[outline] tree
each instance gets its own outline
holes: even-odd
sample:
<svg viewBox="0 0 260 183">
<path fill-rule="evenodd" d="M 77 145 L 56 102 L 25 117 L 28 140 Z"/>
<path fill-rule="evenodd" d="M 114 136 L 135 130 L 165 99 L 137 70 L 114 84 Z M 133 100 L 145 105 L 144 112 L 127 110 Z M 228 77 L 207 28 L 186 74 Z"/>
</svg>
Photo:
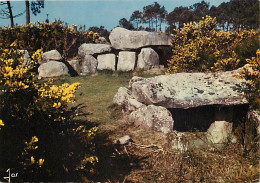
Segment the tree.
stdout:
<svg viewBox="0 0 260 183">
<path fill-rule="evenodd" d="M 235 29 L 239 31 L 242 29 L 247 29 L 258 28 L 259 22 L 259 4 L 258 0 L 232 0 L 227 4 L 229 5 L 231 10 L 232 10 L 232 23 Z"/>
<path fill-rule="evenodd" d="M 167 21 L 170 26 L 170 27 L 174 27 L 178 22 L 178 27 L 179 29 L 182 28 L 184 23 L 187 23 L 193 20 L 192 12 L 191 12 L 190 8 L 181 6 L 180 7 L 176 7 L 173 11 L 168 14 L 166 18 Z"/>
<path fill-rule="evenodd" d="M 0 2 L 0 5 L 7 5 L 7 8 L 3 9 L 1 9 L 0 15 L 4 16 L 5 17 L 0 17 L 2 19 L 8 19 L 10 18 L 11 25 L 13 28 L 14 24 L 14 20 L 13 19 L 22 15 L 23 14 L 24 14 L 24 12 L 22 13 L 16 14 L 18 15 L 13 15 L 12 8 L 10 1 L 9 0 L 5 2 Z"/>
<path fill-rule="evenodd" d="M 29 0 L 27 0 L 25 1 L 26 9 L 26 24 L 29 24 L 30 22 L 30 5 Z"/>
<path fill-rule="evenodd" d="M 154 28 L 153 23 L 155 23 L 155 28 L 156 32 L 159 26 L 161 31 L 161 25 L 163 21 L 164 21 L 167 14 L 167 11 L 166 11 L 164 6 L 160 7 L 162 6 L 156 2 L 154 4 L 146 6 L 143 9 L 143 19 L 144 21 L 149 23 L 149 28 Z"/>
<path fill-rule="evenodd" d="M 29 0 L 25 0 L 26 10 L 26 24 L 29 24 L 30 22 L 30 9 L 35 16 L 42 11 L 39 10 L 42 8 L 44 8 L 44 0 L 40 0 L 32 1 L 31 4 Z"/>
<path fill-rule="evenodd" d="M 137 10 L 133 12 L 130 18 L 130 21 L 132 21 L 136 23 L 136 29 L 138 29 L 138 25 L 141 21 L 143 15 L 142 12 L 141 12 L 138 10 Z"/>
<path fill-rule="evenodd" d="M 198 21 L 203 17 L 204 17 L 209 14 L 209 3 L 206 3 L 204 0 L 199 3 L 196 3 L 191 6 L 190 9 L 193 10 L 193 19 L 194 21 Z"/>
<path fill-rule="evenodd" d="M 134 27 L 132 23 L 125 18 L 123 18 L 119 20 L 119 26 L 129 30 L 134 30 Z"/>
</svg>

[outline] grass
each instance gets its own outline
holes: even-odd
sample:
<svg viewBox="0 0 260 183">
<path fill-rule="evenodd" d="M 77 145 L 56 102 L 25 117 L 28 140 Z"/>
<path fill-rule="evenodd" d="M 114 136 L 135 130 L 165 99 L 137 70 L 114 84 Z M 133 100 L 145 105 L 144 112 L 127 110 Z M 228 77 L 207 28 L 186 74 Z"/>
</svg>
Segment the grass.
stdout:
<svg viewBox="0 0 260 183">
<path fill-rule="evenodd" d="M 81 87 L 77 93 L 77 101 L 74 105 L 83 105 L 82 111 L 84 115 L 79 116 L 80 120 L 84 120 L 98 126 L 100 130 L 96 139 L 97 154 L 99 158 L 99 163 L 97 167 L 97 173 L 93 178 L 94 181 L 109 182 L 257 182 L 259 179 L 259 159 L 256 144 L 252 143 L 256 151 L 250 154 L 245 152 L 241 144 L 229 145 L 220 151 L 201 150 L 189 152 L 181 154 L 171 149 L 171 136 L 165 136 L 157 132 L 147 131 L 134 126 L 128 122 L 126 117 L 123 116 L 119 108 L 112 105 L 112 100 L 119 87 L 127 87 L 129 82 L 132 77 L 132 73 L 117 73 L 115 74 L 102 72 L 92 76 L 72 77 L 59 78 L 55 82 L 59 84 L 66 82 L 70 83 L 77 82 L 81 82 Z M 113 140 L 128 134 L 133 139 L 134 143 L 130 145 L 123 146 L 114 144 Z"/>
</svg>

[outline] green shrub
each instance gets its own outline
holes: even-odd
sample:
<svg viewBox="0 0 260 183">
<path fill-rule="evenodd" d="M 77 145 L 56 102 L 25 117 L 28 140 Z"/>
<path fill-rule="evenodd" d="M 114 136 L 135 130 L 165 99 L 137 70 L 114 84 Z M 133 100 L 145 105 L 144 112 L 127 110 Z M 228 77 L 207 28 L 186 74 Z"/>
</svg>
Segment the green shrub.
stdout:
<svg viewBox="0 0 260 183">
<path fill-rule="evenodd" d="M 54 49 L 58 50 L 65 58 L 69 57 L 73 57 L 77 54 L 79 46 L 83 43 L 90 43 L 94 42 L 98 38 L 98 34 L 91 31 L 83 31 L 82 27 L 79 27 L 77 31 L 77 25 L 72 25 L 71 27 L 63 25 L 60 20 L 49 23 L 43 23 L 39 22 L 36 24 L 31 24 L 23 26 L 7 27 L 0 27 L 0 48 L 5 48 L 15 41 L 17 42 L 18 49 L 26 49 L 31 53 L 37 49 L 41 49 L 45 52 Z"/>
<path fill-rule="evenodd" d="M 18 172 L 19 176 L 11 181 L 32 181 L 36 182 L 41 181 L 79 181 L 86 180 L 95 172 L 93 168 L 95 164 L 98 160 L 94 153 L 93 139 L 97 131 L 96 127 L 87 126 L 86 122 L 72 120 L 77 114 L 77 108 L 70 108 L 68 103 L 73 103 L 75 99 L 74 94 L 80 86 L 79 82 L 71 84 L 65 83 L 60 86 L 52 85 L 52 81 L 42 82 L 35 80 L 35 75 L 30 71 L 34 66 L 28 68 L 23 65 L 23 58 L 15 48 L 15 42 L 10 49 L 5 49 L 0 51 L 0 88 L 1 92 L 0 99 L 0 131 L 0 153 L 1 175 L 4 175 L 6 170 L 10 167 L 12 172 Z M 38 58 L 40 53 L 39 51 L 33 57 Z"/>
</svg>

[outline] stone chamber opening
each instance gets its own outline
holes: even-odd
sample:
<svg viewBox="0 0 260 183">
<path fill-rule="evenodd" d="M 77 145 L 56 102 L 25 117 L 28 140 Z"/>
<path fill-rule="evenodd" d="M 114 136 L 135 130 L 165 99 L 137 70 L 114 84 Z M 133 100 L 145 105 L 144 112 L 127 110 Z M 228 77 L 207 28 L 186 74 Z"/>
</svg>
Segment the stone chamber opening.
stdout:
<svg viewBox="0 0 260 183">
<path fill-rule="evenodd" d="M 207 106 L 203 106 L 192 108 L 184 109 L 180 108 L 168 109 L 171 113 L 173 117 L 174 121 L 174 130 L 176 130 L 182 132 L 206 132 L 209 127 L 213 122 L 218 121 L 223 121 L 232 122 L 234 126 L 238 125 L 245 121 L 249 106 L 247 105 L 223 106 L 225 105 L 209 105 Z"/>
</svg>

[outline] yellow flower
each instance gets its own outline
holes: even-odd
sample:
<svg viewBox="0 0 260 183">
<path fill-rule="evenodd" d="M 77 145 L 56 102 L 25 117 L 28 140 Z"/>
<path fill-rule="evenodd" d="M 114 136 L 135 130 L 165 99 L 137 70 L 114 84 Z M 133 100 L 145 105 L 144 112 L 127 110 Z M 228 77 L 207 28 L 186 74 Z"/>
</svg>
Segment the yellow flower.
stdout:
<svg viewBox="0 0 260 183">
<path fill-rule="evenodd" d="M 1 119 L 0 121 L 0 126 L 4 126 L 5 125 L 3 121 Z"/>
<path fill-rule="evenodd" d="M 35 143 L 36 142 L 38 142 L 38 138 L 35 136 L 31 138 L 33 139 L 31 141 Z"/>
<path fill-rule="evenodd" d="M 59 101 L 58 103 L 54 103 L 53 106 L 53 107 L 59 109 L 57 108 L 61 107 L 61 103 Z"/>
<path fill-rule="evenodd" d="M 44 161 L 44 159 L 40 158 L 42 159 L 39 159 L 38 163 L 40 167 L 43 165 Z"/>
<path fill-rule="evenodd" d="M 35 162 L 35 160 L 33 156 L 31 156 L 30 161 L 31 159 L 31 164 L 34 164 Z"/>
</svg>

